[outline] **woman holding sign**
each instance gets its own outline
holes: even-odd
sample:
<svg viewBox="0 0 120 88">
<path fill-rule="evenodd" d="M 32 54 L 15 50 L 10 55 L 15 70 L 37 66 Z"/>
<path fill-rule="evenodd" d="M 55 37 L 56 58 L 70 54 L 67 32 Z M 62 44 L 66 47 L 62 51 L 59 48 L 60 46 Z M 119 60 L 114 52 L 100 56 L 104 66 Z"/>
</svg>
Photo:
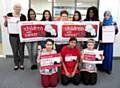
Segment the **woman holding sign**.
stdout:
<svg viewBox="0 0 120 88">
<path fill-rule="evenodd" d="M 80 22 L 82 21 L 81 14 L 79 11 L 75 11 L 73 17 L 73 21 L 77 21 Z M 84 42 L 79 41 L 77 45 L 77 48 L 78 46 L 81 50 L 82 48 L 82 43 Z"/>
<path fill-rule="evenodd" d="M 45 10 L 44 9 L 43 14 L 41 21 L 52 21 L 52 17 L 50 11 L 49 10 Z M 41 48 L 45 48 L 45 41 L 40 41 Z M 46 32 L 46 37 L 50 36 L 50 33 Z"/>
<path fill-rule="evenodd" d="M 20 40 L 18 30 L 18 21 L 26 21 L 26 19 L 25 15 L 24 15 L 20 13 L 22 8 L 20 4 L 18 3 L 16 4 L 15 4 L 13 8 L 14 10 L 14 12 L 10 13 L 8 13 L 6 18 L 5 21 L 4 25 L 7 27 L 8 27 L 9 36 L 9 40 L 12 48 L 14 58 L 14 62 L 15 66 L 14 65 L 14 70 L 18 70 L 20 68 L 22 71 L 24 68 L 24 47 L 25 43 L 21 43 Z"/>
<path fill-rule="evenodd" d="M 61 51 L 62 60 L 61 75 L 61 82 L 63 85 L 67 85 L 72 82 L 74 85 L 78 85 L 80 82 L 80 77 L 78 69 L 78 63 L 80 59 L 80 52 L 78 48 L 76 47 L 77 41 L 77 39 L 75 38 L 70 38 L 69 43 L 69 45 L 64 46 Z"/>
<path fill-rule="evenodd" d="M 41 68 L 42 66 L 42 64 L 40 64 L 40 69 L 41 79 L 41 83 L 44 88 L 52 87 L 56 87 L 58 83 L 58 77 L 57 72 L 57 70 L 58 72 L 57 67 L 45 68 Z M 45 43 L 45 48 L 41 50 L 43 51 L 41 51 L 39 56 L 40 56 L 37 60 L 38 63 L 42 63 L 39 61 L 41 61 L 42 57 L 42 55 L 47 55 L 56 54 L 57 52 L 53 49 L 54 43 L 54 41 L 50 39 L 47 39 Z M 49 60 L 48 58 L 47 61 Z M 48 65 L 48 62 L 47 63 Z"/>
<path fill-rule="evenodd" d="M 37 54 L 38 42 L 27 42 L 26 45 L 28 50 L 29 56 L 30 61 L 31 59 L 31 70 L 33 70 L 37 69 L 37 63 L 36 58 L 37 60 Z M 36 21 L 36 13 L 33 9 L 29 9 L 28 12 L 28 21 Z"/>
<path fill-rule="evenodd" d="M 104 54 L 105 58 L 102 65 L 98 68 L 102 71 L 108 72 L 106 73 L 110 74 L 112 70 L 112 66 L 113 52 L 113 43 L 111 42 L 107 43 L 103 42 L 102 43 L 103 37 L 102 35 L 103 31 L 104 30 L 100 29 L 100 38 L 99 36 L 100 44 L 99 50 L 100 48 L 100 50 L 104 50 Z M 102 26 L 114 26 L 115 32 L 115 36 L 118 32 L 118 29 L 116 24 L 117 23 L 113 22 L 113 18 L 110 11 L 105 11 L 104 16 L 103 22 Z"/>
<path fill-rule="evenodd" d="M 95 48 L 95 41 L 93 39 L 89 39 L 87 43 L 87 47 L 85 50 L 84 48 L 81 56 L 82 63 L 81 68 L 81 72 L 82 82 L 86 85 L 92 85 L 96 84 L 97 80 L 97 72 L 96 63 L 91 63 L 97 60 L 95 59 L 101 60 L 105 59 L 104 58 L 102 53 L 101 56 L 99 54 L 97 49 L 93 49 Z"/>
</svg>

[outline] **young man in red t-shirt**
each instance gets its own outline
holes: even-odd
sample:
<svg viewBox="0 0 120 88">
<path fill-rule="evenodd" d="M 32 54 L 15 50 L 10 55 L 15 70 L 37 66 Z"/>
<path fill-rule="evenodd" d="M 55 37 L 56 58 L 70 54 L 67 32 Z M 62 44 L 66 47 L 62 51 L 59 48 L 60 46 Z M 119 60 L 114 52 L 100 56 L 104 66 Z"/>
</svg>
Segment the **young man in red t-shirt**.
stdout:
<svg viewBox="0 0 120 88">
<path fill-rule="evenodd" d="M 69 43 L 69 45 L 64 46 L 62 50 L 61 51 L 62 60 L 61 75 L 61 83 L 64 85 L 66 85 L 70 83 L 71 82 L 76 85 L 78 85 L 80 82 L 80 78 L 78 68 L 78 63 L 80 59 L 80 55 L 81 57 L 79 49 L 76 47 L 77 41 L 77 39 L 75 38 L 70 38 Z"/>
</svg>

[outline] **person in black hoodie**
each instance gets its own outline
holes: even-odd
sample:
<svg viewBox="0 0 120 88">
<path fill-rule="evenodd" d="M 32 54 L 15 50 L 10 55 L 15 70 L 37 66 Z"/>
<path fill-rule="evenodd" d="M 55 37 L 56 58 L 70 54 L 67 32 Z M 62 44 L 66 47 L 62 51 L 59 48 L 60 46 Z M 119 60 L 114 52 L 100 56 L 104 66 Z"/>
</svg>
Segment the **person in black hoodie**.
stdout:
<svg viewBox="0 0 120 88">
<path fill-rule="evenodd" d="M 24 47 L 25 43 L 21 43 L 20 41 L 19 34 L 15 34 L 9 33 L 9 39 L 11 46 L 14 58 L 14 63 L 15 67 L 14 65 L 14 70 L 18 70 L 20 68 L 22 71 L 24 68 Z M 18 3 L 16 3 L 13 8 L 14 10 L 14 12 L 9 13 L 8 12 L 7 17 L 20 17 L 20 21 L 26 21 L 26 16 L 25 15 L 20 13 L 22 8 L 20 4 Z M 8 21 L 9 20 L 5 19 L 5 24 L 4 22 L 5 27 L 8 27 Z M 16 30 L 18 30 L 17 28 Z"/>
</svg>

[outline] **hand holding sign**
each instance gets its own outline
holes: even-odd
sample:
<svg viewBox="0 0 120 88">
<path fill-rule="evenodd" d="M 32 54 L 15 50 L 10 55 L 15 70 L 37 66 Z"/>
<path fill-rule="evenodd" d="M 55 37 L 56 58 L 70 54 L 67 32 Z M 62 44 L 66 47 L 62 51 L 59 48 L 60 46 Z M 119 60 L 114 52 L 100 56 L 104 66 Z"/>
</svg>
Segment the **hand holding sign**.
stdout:
<svg viewBox="0 0 120 88">
<path fill-rule="evenodd" d="M 60 61 L 61 63 L 61 55 L 59 54 L 51 54 L 49 55 L 41 55 L 40 58 L 38 58 L 40 62 L 40 68 L 47 68 L 60 67 L 61 66 Z"/>
</svg>

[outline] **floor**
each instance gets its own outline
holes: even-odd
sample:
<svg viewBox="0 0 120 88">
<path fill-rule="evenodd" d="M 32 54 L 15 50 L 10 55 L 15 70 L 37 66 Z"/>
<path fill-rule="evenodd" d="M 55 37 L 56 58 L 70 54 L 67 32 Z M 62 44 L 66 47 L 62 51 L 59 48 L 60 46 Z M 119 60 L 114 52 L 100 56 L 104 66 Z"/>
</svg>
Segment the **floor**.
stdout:
<svg viewBox="0 0 120 88">
<path fill-rule="evenodd" d="M 40 80 L 39 71 L 31 71 L 30 68 L 30 63 L 29 59 L 25 59 L 25 69 L 24 71 L 20 70 L 16 71 L 13 70 L 13 59 L 11 58 L 5 58 L 7 59 L 0 58 L 0 88 L 42 88 L 41 83 L 40 85 Z M 111 75 L 107 75 L 109 74 L 99 72 L 98 75 L 98 81 L 96 85 L 92 86 L 86 86 L 81 83 L 81 84 L 78 85 L 80 86 L 75 86 L 72 84 L 67 85 L 69 86 L 63 86 L 59 83 L 57 87 L 58 88 L 120 88 L 119 85 L 120 87 L 120 60 L 113 60 L 113 70 Z"/>
</svg>

